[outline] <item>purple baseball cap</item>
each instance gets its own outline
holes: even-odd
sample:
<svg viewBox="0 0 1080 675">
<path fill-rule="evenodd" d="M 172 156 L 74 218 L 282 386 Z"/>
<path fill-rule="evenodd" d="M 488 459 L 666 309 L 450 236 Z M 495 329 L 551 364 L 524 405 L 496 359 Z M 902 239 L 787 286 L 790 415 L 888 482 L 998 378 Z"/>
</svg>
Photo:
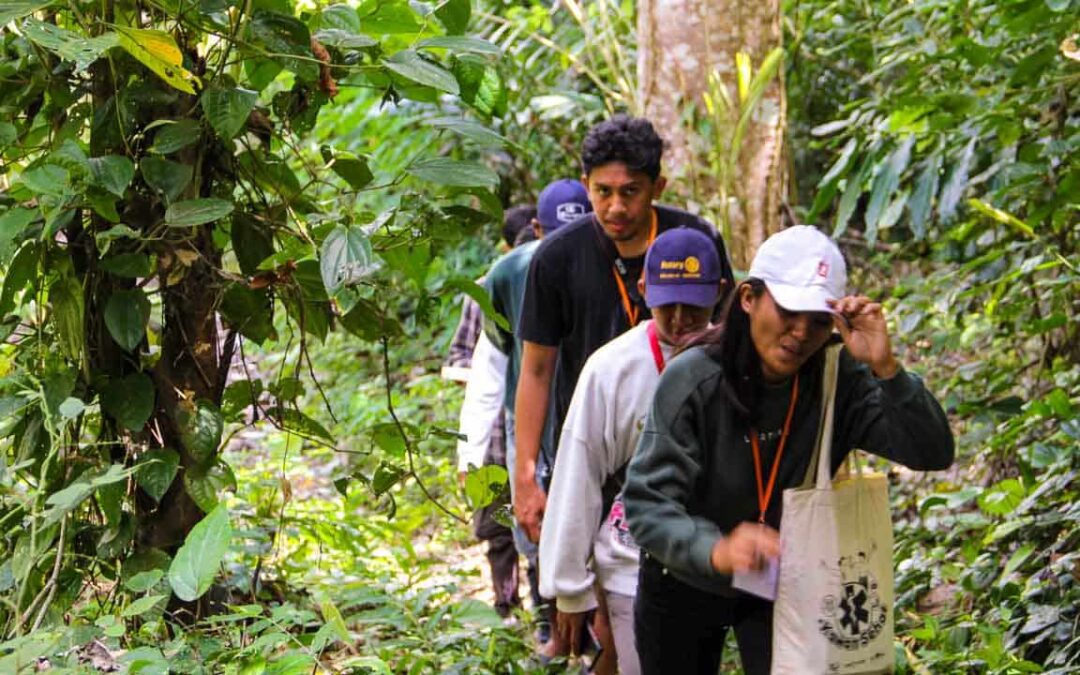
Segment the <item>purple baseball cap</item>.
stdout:
<svg viewBox="0 0 1080 675">
<path fill-rule="evenodd" d="M 721 277 L 721 265 L 715 242 L 707 235 L 697 230 L 685 227 L 679 227 L 664 232 L 657 237 L 648 250 L 645 262 L 645 281 L 647 306 L 651 308 L 659 306 L 678 303 L 702 307 L 711 307 L 717 302 Z"/>
<path fill-rule="evenodd" d="M 544 233 L 550 233 L 592 211 L 592 207 L 585 187 L 580 181 L 571 179 L 560 179 L 546 186 L 538 197 L 537 210 L 537 218 Z"/>
</svg>

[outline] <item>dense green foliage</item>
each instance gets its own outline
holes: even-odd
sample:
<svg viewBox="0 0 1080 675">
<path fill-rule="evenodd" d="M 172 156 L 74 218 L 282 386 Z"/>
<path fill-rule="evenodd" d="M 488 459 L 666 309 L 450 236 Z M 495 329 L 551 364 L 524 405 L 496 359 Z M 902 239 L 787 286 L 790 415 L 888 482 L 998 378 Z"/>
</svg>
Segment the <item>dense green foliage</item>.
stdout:
<svg viewBox="0 0 1080 675">
<path fill-rule="evenodd" d="M 45 1 L 0 4 L 0 307 L 5 343 L 0 350 L 0 624 L 0 671 L 119 665 L 131 672 L 531 672 L 528 630 L 506 626 L 474 596 L 482 583 L 465 519 L 488 491 L 466 495 L 456 486 L 452 456 L 460 389 L 437 378 L 462 292 L 475 294 L 503 207 L 532 198 L 543 182 L 577 174 L 576 149 L 586 128 L 614 110 L 635 110 L 633 2 L 403 2 L 394 0 L 323 6 L 286 0 L 65 4 Z M 961 456 L 956 470 L 929 479 L 895 471 L 898 661 L 905 672 L 1071 672 L 1080 667 L 1078 458 L 1080 389 L 1077 64 L 1076 0 L 861 1 L 800 0 L 784 5 L 790 138 L 797 214 L 835 230 L 853 266 L 853 284 L 887 299 L 900 350 L 941 396 L 956 423 Z M 704 124 L 702 147 L 717 146 L 718 130 Z"/>
<path fill-rule="evenodd" d="M 956 420 L 961 456 L 958 468 L 928 494 L 902 482 L 895 504 L 901 517 L 896 549 L 899 625 L 906 664 L 921 672 L 1074 672 L 1080 665 L 1077 604 L 1080 599 L 1080 509 L 1077 505 L 1080 433 L 1080 333 L 1077 300 L 1080 295 L 1080 134 L 1076 102 L 1080 81 L 1075 41 L 1077 3 L 1036 0 L 888 4 L 838 1 L 792 5 L 787 19 L 794 47 L 788 82 L 793 111 L 793 142 L 806 218 L 831 225 L 859 265 L 865 285 L 883 288 L 909 361 L 924 372 Z"/>
</svg>

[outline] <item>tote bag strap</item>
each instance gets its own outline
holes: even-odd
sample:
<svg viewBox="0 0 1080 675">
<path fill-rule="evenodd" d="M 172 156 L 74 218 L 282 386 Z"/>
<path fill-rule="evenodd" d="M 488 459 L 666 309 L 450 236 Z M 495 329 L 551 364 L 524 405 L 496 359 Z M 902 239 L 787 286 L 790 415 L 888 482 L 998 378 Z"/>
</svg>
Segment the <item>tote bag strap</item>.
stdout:
<svg viewBox="0 0 1080 675">
<path fill-rule="evenodd" d="M 843 344 L 838 344 L 827 347 L 822 382 L 822 407 L 818 434 L 812 456 L 802 483 L 802 488 L 808 488 L 814 485 L 816 472 L 816 487 L 820 489 L 828 488 L 831 478 L 831 455 L 835 401 L 839 356 Z M 825 461 L 821 461 L 824 454 Z"/>
</svg>

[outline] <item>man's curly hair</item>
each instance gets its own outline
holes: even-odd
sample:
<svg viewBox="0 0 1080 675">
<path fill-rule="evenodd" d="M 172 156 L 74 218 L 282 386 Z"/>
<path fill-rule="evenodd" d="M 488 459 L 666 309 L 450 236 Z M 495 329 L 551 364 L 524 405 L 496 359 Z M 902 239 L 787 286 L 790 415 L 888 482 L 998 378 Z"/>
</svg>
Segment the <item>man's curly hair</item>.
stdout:
<svg viewBox="0 0 1080 675">
<path fill-rule="evenodd" d="M 661 158 L 664 147 L 664 142 L 648 119 L 617 115 L 591 128 L 583 142 L 582 157 L 583 172 L 586 176 L 595 168 L 611 162 L 623 162 L 630 170 L 643 172 L 649 176 L 651 180 L 657 180 L 661 171 Z"/>
</svg>

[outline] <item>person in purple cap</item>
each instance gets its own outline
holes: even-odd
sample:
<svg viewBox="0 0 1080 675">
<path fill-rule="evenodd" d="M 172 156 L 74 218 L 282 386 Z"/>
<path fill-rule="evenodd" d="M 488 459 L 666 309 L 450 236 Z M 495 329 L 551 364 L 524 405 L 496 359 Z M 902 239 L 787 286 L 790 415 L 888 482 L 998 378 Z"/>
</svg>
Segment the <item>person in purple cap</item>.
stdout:
<svg viewBox="0 0 1080 675">
<path fill-rule="evenodd" d="M 919 470 L 942 470 L 953 462 L 954 444 L 948 421 L 940 406 L 918 377 L 906 371 L 894 356 L 881 305 L 864 296 L 847 294 L 845 263 L 833 240 L 813 227 L 797 225 L 770 236 L 757 251 L 748 274 L 727 303 L 722 327 L 707 331 L 667 367 L 659 381 L 637 450 L 629 465 L 623 496 L 631 534 L 644 551 L 634 612 L 638 654 L 644 675 L 690 674 L 716 675 L 728 631 L 734 631 L 744 671 L 749 675 L 767 675 L 771 666 L 773 601 L 733 588 L 733 576 L 760 569 L 778 554 L 783 490 L 803 484 L 813 457 L 823 403 L 822 382 L 826 345 L 842 340 L 836 391 L 835 433 L 829 459 L 833 473 L 855 447 Z"/>
<path fill-rule="evenodd" d="M 559 628 L 571 645 L 577 645 L 588 612 L 597 607 L 597 593 L 604 592 L 615 641 L 619 670 L 622 675 L 640 674 L 633 629 L 633 603 L 637 588 L 638 548 L 628 530 L 620 492 L 626 469 L 635 448 L 661 372 L 677 347 L 689 337 L 707 327 L 720 296 L 721 266 L 713 239 L 695 229 L 679 228 L 661 233 L 646 253 L 641 292 L 653 316 L 594 352 L 583 366 L 562 430 L 540 540 L 540 593 L 556 598 Z"/>
</svg>

